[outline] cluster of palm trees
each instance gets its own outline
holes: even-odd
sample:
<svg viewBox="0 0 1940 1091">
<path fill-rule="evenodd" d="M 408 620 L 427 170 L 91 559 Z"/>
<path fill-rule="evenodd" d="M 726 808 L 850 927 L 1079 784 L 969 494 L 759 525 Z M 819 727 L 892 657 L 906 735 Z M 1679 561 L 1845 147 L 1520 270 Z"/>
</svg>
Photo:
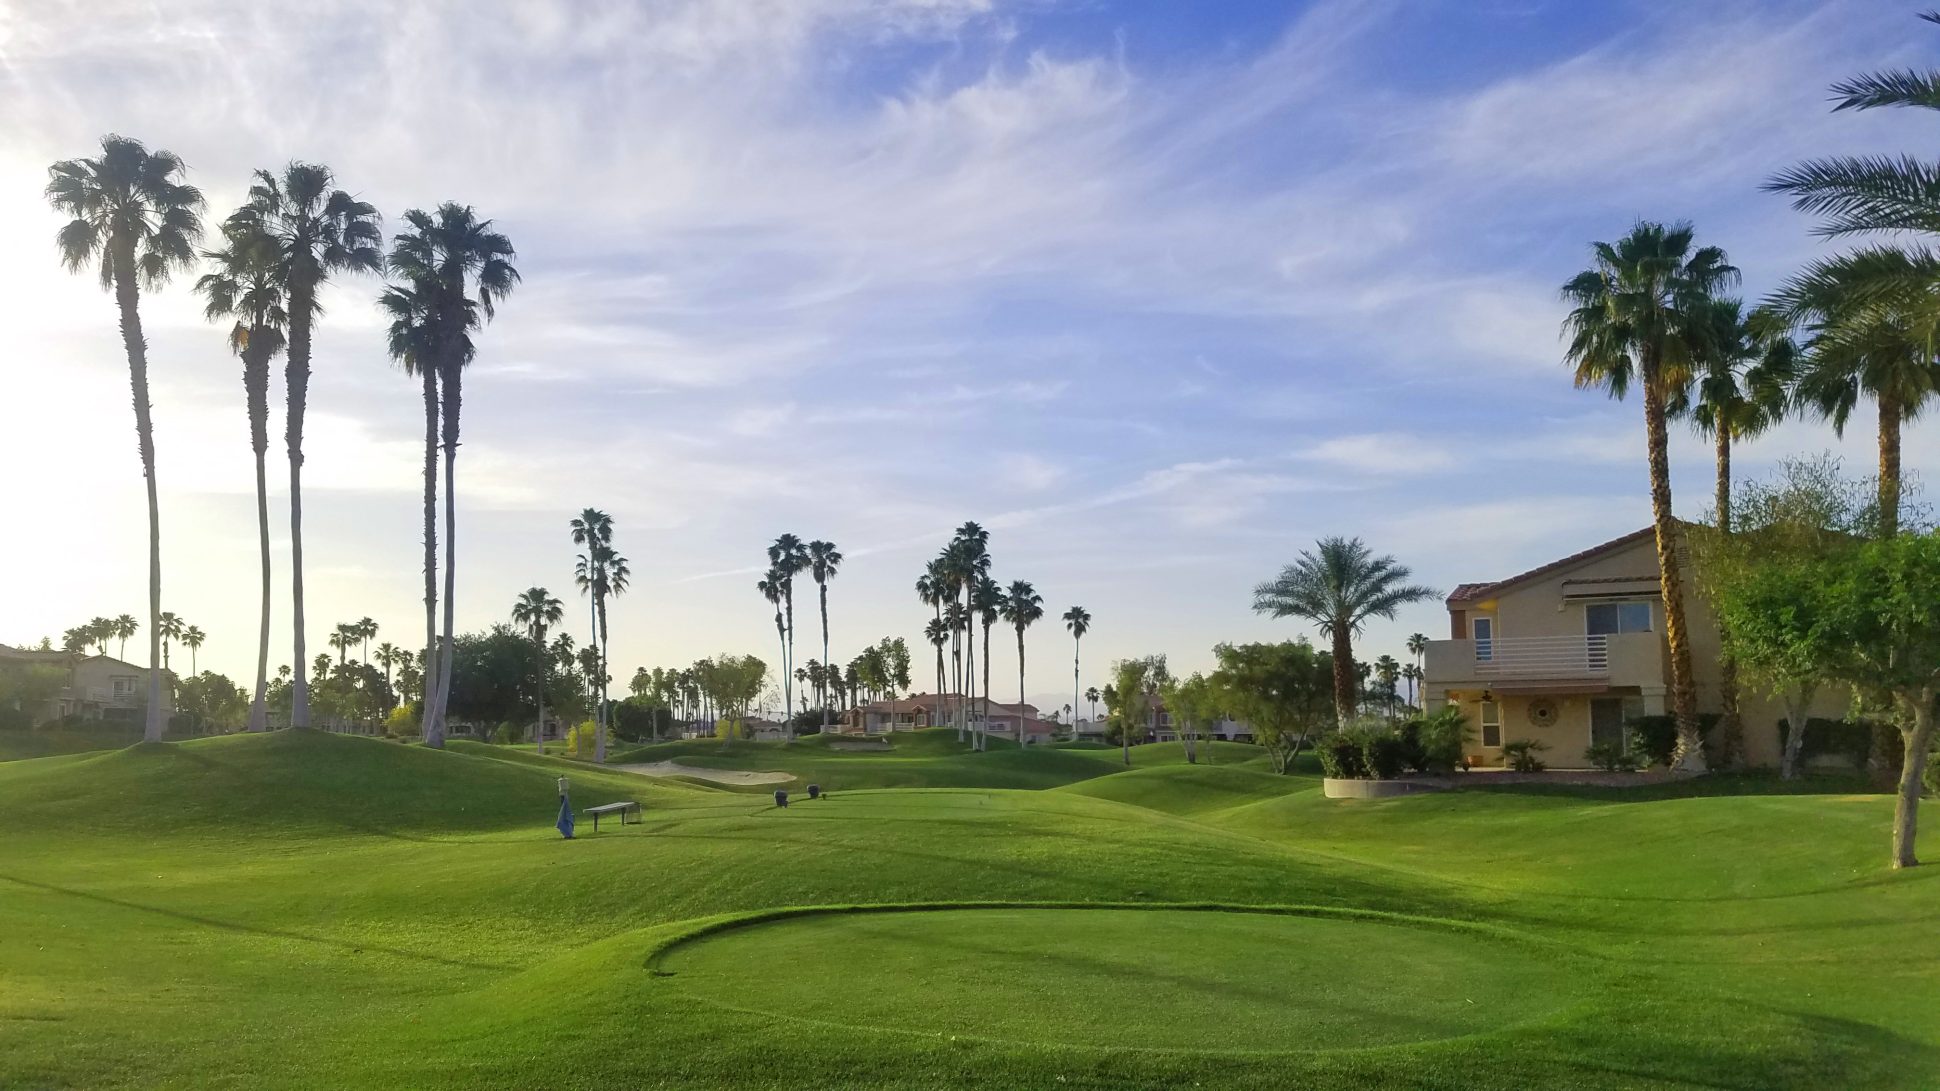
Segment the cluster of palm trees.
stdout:
<svg viewBox="0 0 1940 1091">
<path fill-rule="evenodd" d="M 587 652 L 591 652 L 591 662 L 586 671 L 596 712 L 595 761 L 601 763 L 605 761 L 610 709 L 607 697 L 610 674 L 608 667 L 608 600 L 627 591 L 630 577 L 628 562 L 613 546 L 614 522 L 609 514 L 589 507 L 569 523 L 572 542 L 584 549 L 575 560 L 575 582 L 588 598 L 590 630 Z"/>
<path fill-rule="evenodd" d="M 1669 421 L 1682 417 L 1715 441 L 1715 516 L 1718 532 L 1731 533 L 1731 458 L 1734 443 L 1754 437 L 1790 414 L 1825 420 L 1841 435 L 1862 403 L 1870 400 L 1877 428 L 1876 533 L 1898 534 L 1902 516 L 1902 426 L 1931 405 L 1940 389 L 1940 360 L 1933 345 L 1940 328 L 1940 259 L 1925 240 L 1940 234 L 1940 200 L 1931 184 L 1935 167 L 1906 158 L 1876 156 L 1816 159 L 1777 174 L 1766 188 L 1792 197 L 1795 208 L 1823 217 L 1817 233 L 1827 237 L 1873 236 L 1885 239 L 1816 262 L 1789 278 L 1771 298 L 1752 308 L 1727 294 L 1740 275 L 1721 248 L 1697 245 L 1690 224 L 1641 223 L 1617 242 L 1593 244 L 1593 265 L 1565 284 L 1567 356 L 1578 383 L 1623 398 L 1634 385 L 1642 394 L 1652 504 L 1671 664 L 1673 714 L 1678 726 L 1677 768 L 1703 770 L 1683 596 L 1684 576 L 1672 506 L 1667 437 Z M 1905 107 L 1940 108 L 1940 74 L 1907 71 L 1863 75 L 1833 87 L 1837 111 Z M 1734 672 L 1727 661 L 1721 681 L 1722 731 L 1727 757 L 1740 733 Z"/>
<path fill-rule="evenodd" d="M 117 657 L 125 656 L 125 641 L 139 630 L 139 624 L 133 615 L 122 614 L 114 618 L 97 617 L 82 625 L 66 630 L 63 635 L 63 647 L 70 651 L 82 651 L 91 646 L 99 647 L 99 654 L 107 655 L 108 640 L 118 641 Z"/>
<path fill-rule="evenodd" d="M 446 496 L 445 627 L 440 654 L 430 657 L 424 721 L 425 742 L 441 746 L 450 654 L 455 520 L 453 465 L 458 444 L 462 370 L 475 354 L 473 336 L 519 279 L 510 242 L 466 206 L 447 201 L 431 212 L 409 209 L 387 256 L 382 249 L 381 218 L 374 207 L 338 187 L 329 167 L 303 162 L 256 172 L 245 203 L 222 222 L 218 247 L 200 252 L 205 202 L 178 156 L 111 133 L 102 139 L 100 154 L 52 164 L 45 196 L 68 219 L 56 238 L 62 261 L 70 270 L 92 269 L 115 298 L 129 369 L 149 518 L 150 667 L 163 661 L 160 528 L 156 451 L 139 296 L 204 261 L 209 271 L 196 283 L 207 318 L 228 323 L 227 346 L 241 361 L 256 473 L 262 599 L 256 686 L 248 722 L 252 731 L 266 728 L 271 581 L 266 461 L 270 361 L 285 357 L 291 536 L 291 573 L 294 662 L 306 663 L 301 489 L 304 423 L 320 289 L 338 274 L 388 272 L 393 279 L 379 300 L 390 321 L 389 354 L 424 382 L 426 405 L 426 648 L 439 647 L 436 625 L 435 489 L 441 422 Z M 150 670 L 145 737 L 158 740 L 163 732 L 160 672 Z M 309 727 L 309 680 L 301 670 L 292 677 L 291 726 Z"/>
<path fill-rule="evenodd" d="M 370 658 L 370 643 L 378 634 L 379 626 L 371 617 L 365 617 L 356 622 L 338 624 L 326 642 L 339 653 L 339 662 L 343 661 L 349 649 L 362 646 L 362 659 L 367 663 Z"/>
<path fill-rule="evenodd" d="M 796 577 L 806 572 L 817 586 L 822 631 L 823 663 L 829 662 L 828 584 L 836 577 L 844 558 L 835 544 L 824 540 L 805 541 L 791 533 L 781 533 L 767 549 L 768 568 L 756 585 L 756 590 L 775 610 L 774 617 L 780 649 L 780 666 L 786 740 L 794 741 L 795 685 L 809 682 L 807 671 L 794 667 L 794 590 Z M 822 728 L 827 731 L 830 713 L 825 690 L 822 705 Z M 821 679 L 824 688 L 828 680 L 825 673 Z"/>
</svg>

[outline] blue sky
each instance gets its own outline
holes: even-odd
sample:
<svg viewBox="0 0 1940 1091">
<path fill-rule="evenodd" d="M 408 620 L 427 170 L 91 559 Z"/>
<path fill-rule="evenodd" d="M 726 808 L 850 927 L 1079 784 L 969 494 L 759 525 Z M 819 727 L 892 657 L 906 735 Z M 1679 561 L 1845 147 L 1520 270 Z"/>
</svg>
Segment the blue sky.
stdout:
<svg viewBox="0 0 1940 1091">
<path fill-rule="evenodd" d="M 1928 59 L 1939 39 L 1901 6 L 1871 2 L 1060 3 L 1049 0 L 770 0 L 512 5 L 236 2 L 60 4 L 31 0 L 0 15 L 0 294 L 0 461 L 41 470 L 9 485 L 35 530 L 0 540 L 0 640 L 26 641 L 144 601 L 140 488 L 110 300 L 55 264 L 44 168 L 114 129 L 181 153 L 219 213 L 238 202 L 250 168 L 318 159 L 388 215 L 450 197 L 472 203 L 515 239 L 526 279 L 487 335 L 467 390 L 460 472 L 460 623 L 485 626 L 534 582 L 572 599 L 566 519 L 589 503 L 612 511 L 637 581 L 613 615 L 616 674 L 732 649 L 771 656 L 772 627 L 752 587 L 765 543 L 781 530 L 835 540 L 850 557 L 831 601 L 837 658 L 886 633 L 916 638 L 926 614 L 909 591 L 922 563 L 965 518 L 991 526 L 998 578 L 1033 580 L 1052 610 L 1090 608 L 1087 683 L 1114 657 L 1163 651 L 1186 670 L 1207 664 L 1213 642 L 1290 636 L 1299 627 L 1252 616 L 1249 589 L 1323 534 L 1359 534 L 1437 587 L 1508 574 L 1647 522 L 1639 406 L 1573 390 L 1558 355 L 1556 286 L 1636 218 L 1690 219 L 1741 266 L 1752 297 L 1821 249 L 1804 220 L 1757 184 L 1804 155 L 1922 148 L 1921 118 L 1830 115 L 1825 85 L 1855 71 Z M 419 630 L 417 393 L 384 358 L 371 280 L 336 287 L 318 337 L 306 497 L 312 647 L 335 621 L 371 615 L 400 643 Z M 244 679 L 254 630 L 252 487 L 237 370 L 182 283 L 148 300 L 164 505 L 166 604 L 211 632 L 203 663 Z M 1741 471 L 1831 446 L 1866 467 L 1872 434 L 1795 424 L 1743 452 Z M 1032 634 L 1030 695 L 1048 706 L 1069 684 L 1069 641 L 1048 621 Z M 1699 516 L 1710 493 L 1705 443 L 1681 434 L 1673 445 L 1679 510 Z M 1399 654 L 1405 633 L 1446 628 L 1438 603 L 1369 629 L 1366 652 Z M 1924 423 L 1907 437 L 1916 472 L 1940 458 Z M 1014 686 L 1014 653 L 1002 642 L 997 693 Z"/>
</svg>

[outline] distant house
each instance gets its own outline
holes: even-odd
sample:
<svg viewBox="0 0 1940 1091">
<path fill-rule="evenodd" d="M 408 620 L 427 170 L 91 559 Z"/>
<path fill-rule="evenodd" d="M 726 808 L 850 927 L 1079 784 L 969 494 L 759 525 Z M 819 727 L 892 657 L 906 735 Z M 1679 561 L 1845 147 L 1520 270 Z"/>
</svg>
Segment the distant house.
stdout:
<svg viewBox="0 0 1940 1091">
<path fill-rule="evenodd" d="M 917 693 L 905 698 L 861 704 L 847 711 L 837 729 L 846 734 L 875 735 L 933 727 L 957 727 L 960 718 L 967 729 L 984 730 L 992 735 L 1016 740 L 1021 730 L 1027 745 L 1051 741 L 1057 737 L 1059 726 L 1041 718 L 1036 706 L 946 694 Z"/>
<path fill-rule="evenodd" d="M 140 722 L 146 704 L 148 669 L 109 656 L 67 651 L 37 651 L 0 645 L 0 670 L 46 667 L 64 672 L 62 686 L 38 708 L 26 710 L 34 724 L 70 717 L 92 720 Z M 172 712 L 172 687 L 165 677 L 162 692 L 164 717 Z"/>
<path fill-rule="evenodd" d="M 1654 530 L 1646 528 L 1505 579 L 1461 584 L 1447 597 L 1451 638 L 1428 642 L 1422 691 L 1428 712 L 1451 704 L 1465 710 L 1476 733 L 1468 756 L 1478 764 L 1501 764 L 1503 743 L 1526 738 L 1546 744 L 1545 759 L 1555 766 L 1584 766 L 1593 743 L 1626 744 L 1625 721 L 1638 716 L 1668 713 L 1670 677 Z M 1684 599 L 1698 712 L 1719 712 L 1720 634 L 1708 604 L 1692 589 L 1687 571 Z M 1779 758 L 1781 709 L 1769 697 L 1741 684 L 1739 700 L 1747 762 L 1774 766 Z M 1813 705 L 1813 715 L 1841 717 L 1846 710 L 1836 694 L 1825 694 Z"/>
</svg>

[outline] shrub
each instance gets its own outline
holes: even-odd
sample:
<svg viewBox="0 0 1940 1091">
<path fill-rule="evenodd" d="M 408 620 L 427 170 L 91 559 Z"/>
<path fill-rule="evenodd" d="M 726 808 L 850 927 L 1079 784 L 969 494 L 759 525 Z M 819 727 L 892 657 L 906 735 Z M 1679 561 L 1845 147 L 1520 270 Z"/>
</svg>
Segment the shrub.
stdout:
<svg viewBox="0 0 1940 1091">
<path fill-rule="evenodd" d="M 1449 705 L 1431 715 L 1410 720 L 1401 725 L 1400 736 L 1407 766 L 1418 773 L 1451 774 L 1461 765 L 1465 746 L 1472 734 L 1472 728 L 1459 706 Z"/>
<path fill-rule="evenodd" d="M 1393 725 L 1376 721 L 1363 721 L 1345 727 L 1323 742 L 1320 748 L 1321 762 L 1329 777 L 1356 779 L 1388 779 L 1400 775 L 1409 764 L 1409 745 Z"/>
<path fill-rule="evenodd" d="M 387 735 L 399 738 L 412 737 L 421 733 L 416 711 L 414 705 L 406 704 L 393 709 L 387 715 L 384 721 L 384 728 Z"/>
<path fill-rule="evenodd" d="M 525 732 L 521 726 L 509 722 L 505 722 L 498 725 L 492 732 L 492 741 L 499 744 L 513 744 L 522 741 Z"/>
<path fill-rule="evenodd" d="M 1593 743 L 1586 751 L 1586 755 L 1594 767 L 1605 772 L 1628 772 L 1635 771 L 1641 766 L 1638 757 L 1627 752 L 1620 743 L 1609 742 Z"/>
<path fill-rule="evenodd" d="M 1802 763 L 1816 757 L 1830 754 L 1843 757 L 1856 769 L 1865 770 L 1871 749 L 1876 725 L 1869 720 L 1807 719 L 1799 757 Z M 1787 742 L 1790 732 L 1790 722 L 1781 718 L 1778 725 L 1781 748 Z"/>
<path fill-rule="evenodd" d="M 1634 717 L 1628 720 L 1625 726 L 1629 739 L 1631 752 L 1640 758 L 1643 765 L 1668 765 L 1675 751 L 1677 735 L 1674 715 L 1658 714 Z M 1720 718 L 1717 713 L 1702 713 L 1698 718 L 1700 740 L 1708 763 L 1714 760 L 1709 739 Z"/>
<path fill-rule="evenodd" d="M 1406 751 L 1402 740 L 1397 734 L 1390 732 L 1369 732 L 1360 737 L 1363 765 L 1372 779 L 1391 779 L 1401 774 L 1406 764 Z"/>
<path fill-rule="evenodd" d="M 569 730 L 566 739 L 566 751 L 570 756 L 590 758 L 594 755 L 596 748 L 597 725 L 593 720 L 586 720 Z"/>
<path fill-rule="evenodd" d="M 1316 752 L 1325 776 L 1334 779 L 1366 779 L 1367 771 L 1359 742 L 1344 733 L 1336 733 L 1325 738 L 1317 745 Z"/>
<path fill-rule="evenodd" d="M 1549 749 L 1547 744 L 1537 740 L 1520 739 L 1506 742 L 1502 749 L 1505 765 L 1515 772 L 1540 772 L 1547 768 L 1546 764 L 1536 756 L 1537 752 Z"/>
</svg>

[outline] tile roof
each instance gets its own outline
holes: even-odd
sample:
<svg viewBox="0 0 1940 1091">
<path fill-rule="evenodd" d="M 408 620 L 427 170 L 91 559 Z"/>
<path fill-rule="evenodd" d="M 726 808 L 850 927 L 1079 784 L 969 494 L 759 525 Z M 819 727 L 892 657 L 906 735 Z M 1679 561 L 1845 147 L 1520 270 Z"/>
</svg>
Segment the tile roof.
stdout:
<svg viewBox="0 0 1940 1091">
<path fill-rule="evenodd" d="M 1641 529 L 1504 579 L 1492 582 L 1459 584 L 1445 600 L 1451 605 L 1492 597 L 1513 585 L 1572 566 L 1606 552 L 1631 545 L 1654 534 L 1654 526 Z"/>
</svg>

